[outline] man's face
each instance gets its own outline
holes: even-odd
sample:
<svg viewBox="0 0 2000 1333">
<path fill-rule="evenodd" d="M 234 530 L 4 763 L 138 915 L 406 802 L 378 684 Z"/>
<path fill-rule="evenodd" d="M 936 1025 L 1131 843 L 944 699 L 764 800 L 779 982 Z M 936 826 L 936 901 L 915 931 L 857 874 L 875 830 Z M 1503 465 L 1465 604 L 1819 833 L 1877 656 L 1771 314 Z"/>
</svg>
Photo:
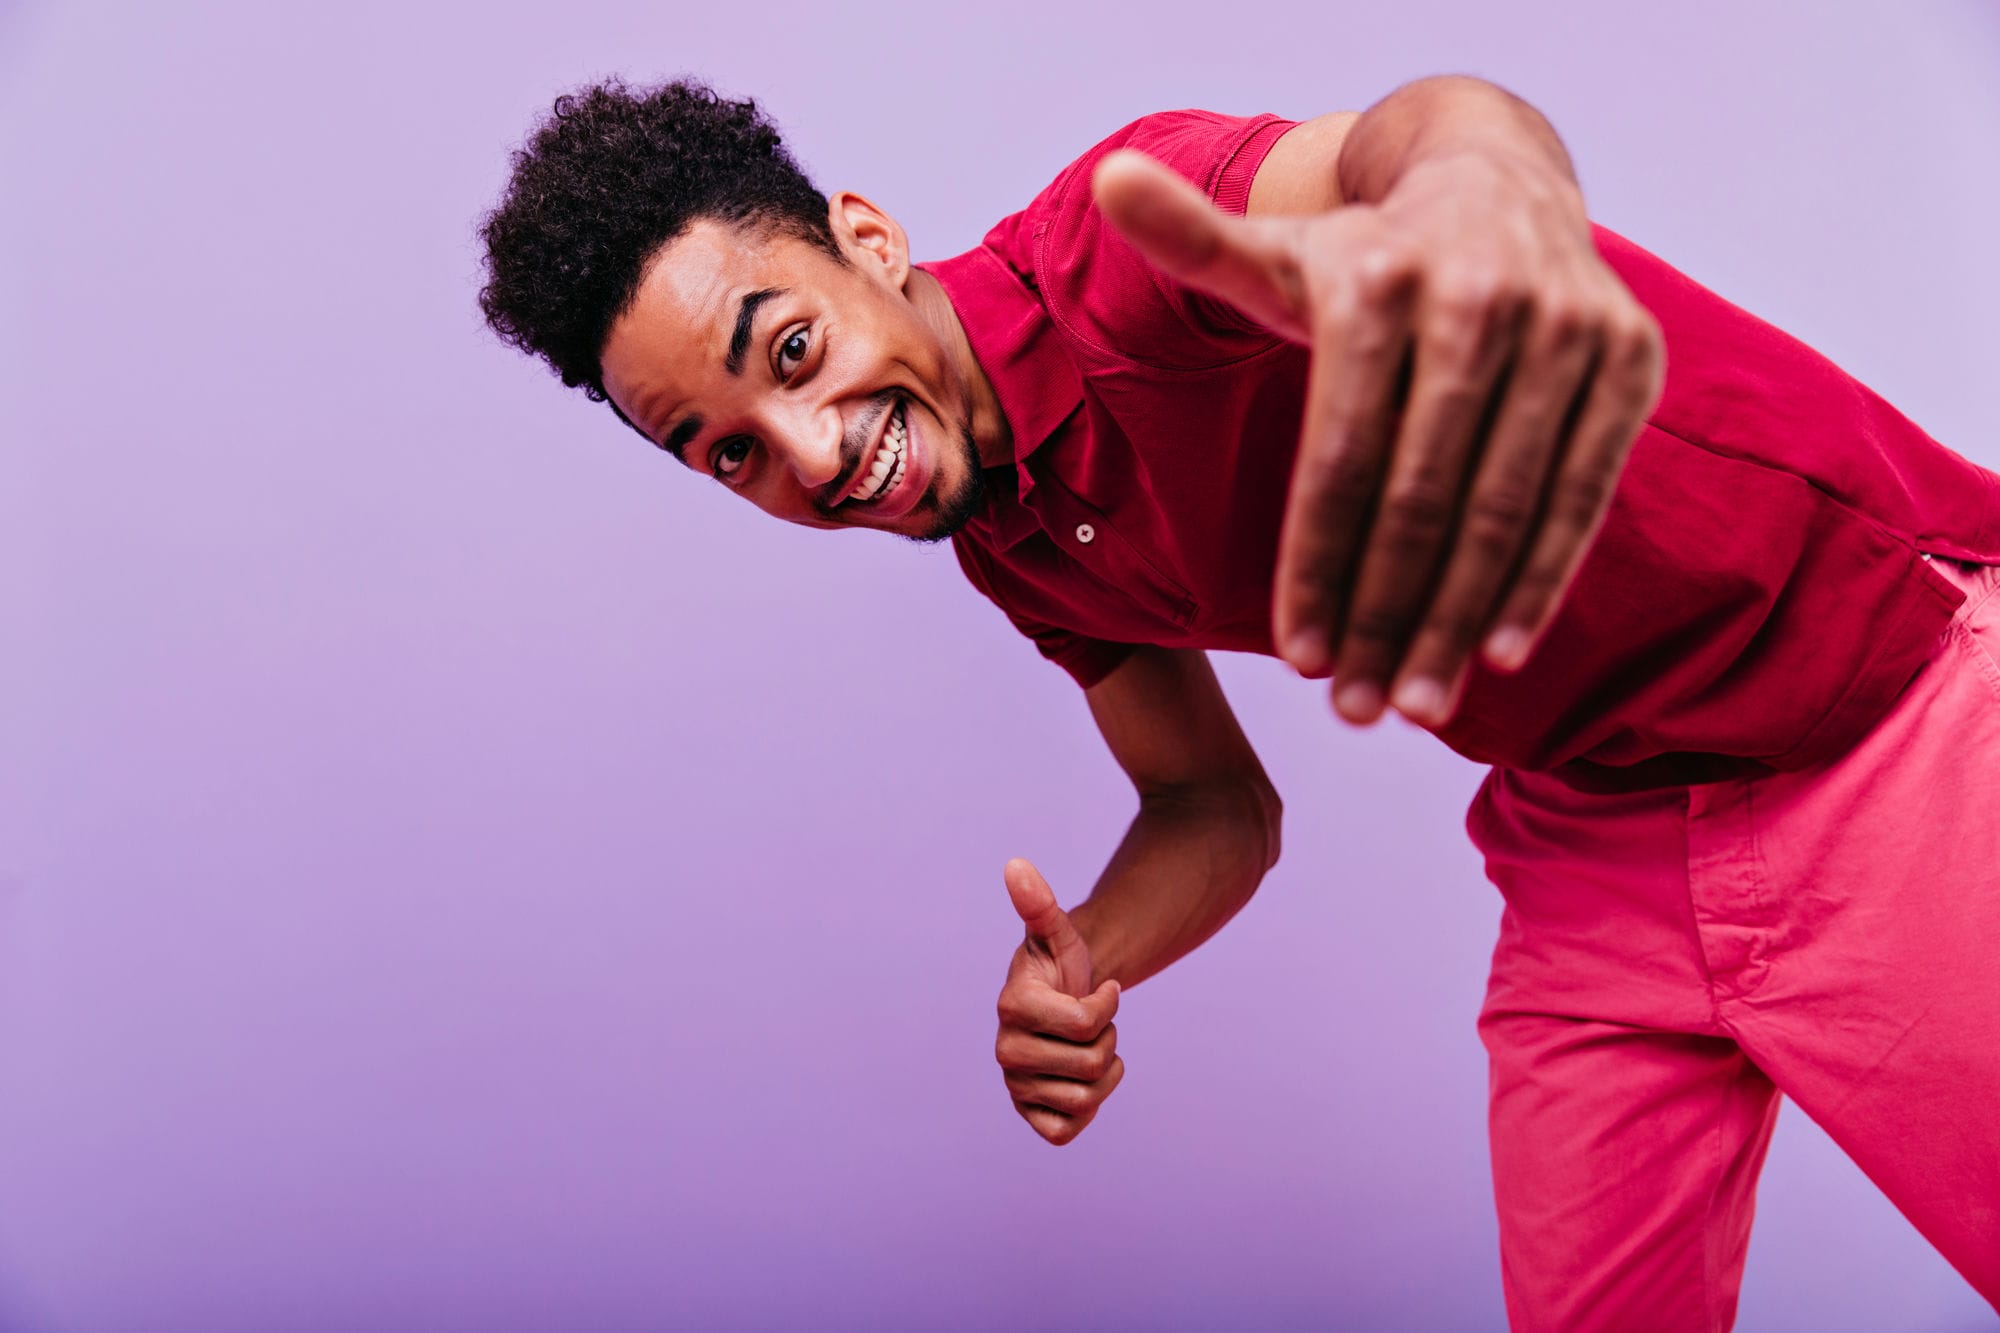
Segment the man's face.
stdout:
<svg viewBox="0 0 2000 1333">
<path fill-rule="evenodd" d="M 702 218 L 653 257 L 631 306 L 611 328 L 601 356 L 604 386 L 613 403 L 652 440 L 772 515 L 812 527 L 874 527 L 924 542 L 946 538 L 969 518 L 980 498 L 980 476 L 964 378 L 937 327 L 923 317 L 905 290 L 912 277 L 900 228 L 856 195 L 834 200 L 835 235 L 850 262 L 844 264 L 809 242 L 756 221 L 734 224 Z"/>
</svg>

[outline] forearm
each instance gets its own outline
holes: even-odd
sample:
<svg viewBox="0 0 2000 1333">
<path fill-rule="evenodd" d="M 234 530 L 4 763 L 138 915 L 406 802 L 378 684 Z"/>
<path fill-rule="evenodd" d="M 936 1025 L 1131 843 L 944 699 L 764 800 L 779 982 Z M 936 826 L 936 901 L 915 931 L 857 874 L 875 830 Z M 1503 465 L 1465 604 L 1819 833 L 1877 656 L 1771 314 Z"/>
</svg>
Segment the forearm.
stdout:
<svg viewBox="0 0 2000 1333">
<path fill-rule="evenodd" d="M 1208 788 L 1147 797 L 1086 902 L 1069 913 L 1090 948 L 1095 984 L 1114 977 L 1125 989 L 1160 971 L 1211 937 L 1248 901 L 1279 853 L 1280 808 L 1277 796 L 1267 785 L 1235 783 Z"/>
<path fill-rule="evenodd" d="M 1448 75 L 1422 79 L 1399 88 L 1363 113 L 1348 131 L 1336 166 L 1344 201 L 1379 204 L 1411 168 L 1429 160 L 1469 153 L 1489 155 L 1549 177 L 1551 184 L 1574 196 L 1577 215 L 1582 218 L 1582 201 L 1571 159 L 1551 124 L 1530 105 L 1497 86 L 1468 76 Z"/>
</svg>

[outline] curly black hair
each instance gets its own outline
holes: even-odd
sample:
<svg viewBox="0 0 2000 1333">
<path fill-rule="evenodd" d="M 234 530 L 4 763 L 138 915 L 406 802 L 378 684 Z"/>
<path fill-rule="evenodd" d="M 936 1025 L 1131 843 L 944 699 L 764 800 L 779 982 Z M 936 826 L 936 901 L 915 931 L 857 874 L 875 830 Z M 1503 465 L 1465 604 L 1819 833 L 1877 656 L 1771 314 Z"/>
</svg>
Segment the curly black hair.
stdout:
<svg viewBox="0 0 2000 1333">
<path fill-rule="evenodd" d="M 481 224 L 487 280 L 478 298 L 487 323 L 507 344 L 546 360 L 567 386 L 582 386 L 592 400 L 605 400 L 600 357 L 609 329 L 634 299 L 647 261 L 700 217 L 738 223 L 754 220 L 797 235 L 841 259 L 827 216 L 827 201 L 783 146 L 778 129 L 751 99 L 728 100 L 701 82 L 684 79 L 636 92 L 614 78 L 557 98 L 549 115 L 512 159 L 512 174 L 502 199 Z"/>
</svg>

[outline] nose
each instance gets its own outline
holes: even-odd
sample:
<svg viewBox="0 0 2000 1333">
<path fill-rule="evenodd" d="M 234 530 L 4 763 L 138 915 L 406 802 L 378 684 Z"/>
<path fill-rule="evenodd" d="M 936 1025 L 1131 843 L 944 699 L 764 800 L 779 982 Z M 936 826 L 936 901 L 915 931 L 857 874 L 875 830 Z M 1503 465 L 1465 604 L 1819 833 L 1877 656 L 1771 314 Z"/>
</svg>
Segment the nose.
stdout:
<svg viewBox="0 0 2000 1333">
<path fill-rule="evenodd" d="M 783 433 L 774 433 L 774 444 L 802 488 L 817 491 L 829 486 L 839 477 L 842 466 L 843 422 L 837 409 L 830 405 L 801 411 L 784 423 Z"/>
</svg>

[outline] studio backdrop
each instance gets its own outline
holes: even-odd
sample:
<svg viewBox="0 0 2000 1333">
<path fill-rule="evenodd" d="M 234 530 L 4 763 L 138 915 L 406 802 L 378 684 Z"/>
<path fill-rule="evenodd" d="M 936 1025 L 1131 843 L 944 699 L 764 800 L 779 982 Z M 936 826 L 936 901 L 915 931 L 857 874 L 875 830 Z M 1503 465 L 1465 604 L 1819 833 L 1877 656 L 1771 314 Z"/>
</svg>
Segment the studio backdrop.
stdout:
<svg viewBox="0 0 2000 1333">
<path fill-rule="evenodd" d="M 1008 856 L 1034 858 L 1067 903 L 1084 896 L 1134 808 L 1075 688 L 966 585 L 948 549 L 784 528 L 688 473 L 482 329 L 477 228 L 520 141 L 558 92 L 614 72 L 640 82 L 694 72 L 767 106 L 822 189 L 859 188 L 902 221 L 920 258 L 960 253 L 1089 145 L 1145 111 L 1184 106 L 1301 117 L 1366 105 L 1426 73 L 1482 74 L 1539 106 L 1566 139 L 1595 217 L 1830 355 L 1963 455 L 1999 466 L 2000 11 L 1986 3 L 1382 4 L 506 4 L 0 4 L 0 1328 L 24 1330 L 1323 1328 L 1486 1331 L 1504 1324 L 1484 1139 L 1485 1061 L 1473 1027 L 1500 905 L 1460 827 L 1480 771 L 1400 721 L 1354 731 L 1276 661 L 1222 657 L 1216 667 L 1286 803 L 1284 857 L 1240 919 L 1184 963 L 1127 995 L 1118 1022 L 1129 1075 L 1087 1135 L 1053 1150 L 1014 1115 L 993 1061 L 993 1002 L 1019 931 L 1000 879 Z M 1765 1172 L 1739 1327 L 1842 1333 L 1990 1328 L 1991 1313 L 1802 1114 L 1787 1107 Z M 893 734 L 852 703 L 891 699 Z"/>
</svg>

